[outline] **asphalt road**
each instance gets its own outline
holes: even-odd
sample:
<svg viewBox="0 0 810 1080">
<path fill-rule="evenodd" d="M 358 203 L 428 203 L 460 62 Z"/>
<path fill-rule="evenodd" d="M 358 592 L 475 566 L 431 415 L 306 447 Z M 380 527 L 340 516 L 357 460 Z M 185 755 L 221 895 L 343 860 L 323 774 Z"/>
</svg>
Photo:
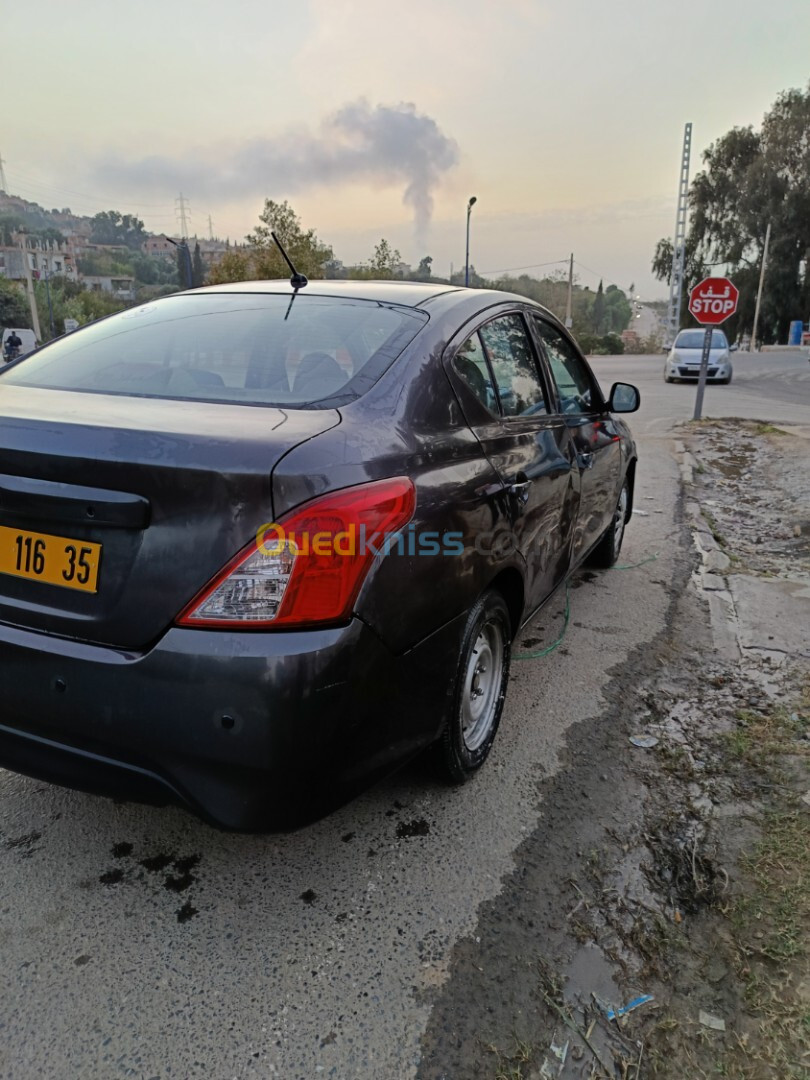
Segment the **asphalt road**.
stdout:
<svg viewBox="0 0 810 1080">
<path fill-rule="evenodd" d="M 515 869 L 514 850 L 537 825 L 546 781 L 558 770 L 569 727 L 599 713 L 610 680 L 632 650 L 650 641 L 663 626 L 679 542 L 676 538 L 677 470 L 670 454 L 672 423 L 691 416 L 695 387 L 662 383 L 663 357 L 618 357 L 593 361 L 601 381 L 631 380 L 640 387 L 644 405 L 632 422 L 641 448 L 636 517 L 627 531 L 623 559 L 627 565 L 658 556 L 632 570 L 589 575 L 571 591 L 571 619 L 564 646 L 545 659 L 516 664 L 499 738 L 485 771 L 461 790 L 438 787 L 414 765 L 324 821 L 292 836 L 248 837 L 218 833 L 179 810 L 146 808 L 84 796 L 0 771 L 0 1078 L 180 1078 L 281 1077 L 395 1080 L 416 1075 L 433 996 L 446 978 L 451 948 L 462 936 L 475 940 L 477 907 L 498 895 L 502 878 Z M 795 357 L 738 356 L 733 385 L 707 389 L 705 414 L 810 421 L 810 363 Z M 552 641 L 562 624 L 559 600 L 523 636 L 534 641 Z"/>
</svg>

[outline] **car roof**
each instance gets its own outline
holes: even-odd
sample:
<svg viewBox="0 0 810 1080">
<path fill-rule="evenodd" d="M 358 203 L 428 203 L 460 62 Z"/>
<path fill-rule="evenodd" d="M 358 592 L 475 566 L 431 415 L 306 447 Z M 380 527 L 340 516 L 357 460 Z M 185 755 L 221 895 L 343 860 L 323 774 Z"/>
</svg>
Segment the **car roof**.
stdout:
<svg viewBox="0 0 810 1080">
<path fill-rule="evenodd" d="M 302 295 L 340 296 L 416 307 L 444 294 L 465 291 L 455 286 L 422 282 L 393 280 L 372 281 L 366 280 L 322 279 L 309 281 L 302 291 Z M 194 292 L 238 292 L 289 294 L 295 291 L 289 279 L 279 279 L 229 283 L 205 287 Z"/>
<path fill-rule="evenodd" d="M 424 308 L 436 304 L 443 309 L 463 306 L 468 314 L 504 303 L 515 303 L 535 308 L 552 322 L 561 325 L 559 319 L 545 307 L 528 297 L 500 290 L 469 288 L 441 283 L 433 283 L 399 280 L 383 280 L 379 281 L 336 279 L 313 279 L 300 291 L 303 295 L 328 296 L 367 300 L 416 308 Z M 258 293 L 292 295 L 294 290 L 289 279 L 242 281 L 204 287 L 193 291 L 195 293 Z"/>
</svg>

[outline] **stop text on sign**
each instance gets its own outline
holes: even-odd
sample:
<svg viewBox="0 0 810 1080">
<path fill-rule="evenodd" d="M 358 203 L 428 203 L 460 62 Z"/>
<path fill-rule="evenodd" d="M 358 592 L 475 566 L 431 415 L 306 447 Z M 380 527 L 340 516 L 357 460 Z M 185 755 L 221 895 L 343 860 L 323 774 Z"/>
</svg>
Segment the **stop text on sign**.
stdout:
<svg viewBox="0 0 810 1080">
<path fill-rule="evenodd" d="M 730 299 L 708 299 L 704 298 L 695 301 L 693 308 L 693 313 L 697 315 L 706 313 L 731 315 L 736 306 L 735 302 Z"/>
</svg>

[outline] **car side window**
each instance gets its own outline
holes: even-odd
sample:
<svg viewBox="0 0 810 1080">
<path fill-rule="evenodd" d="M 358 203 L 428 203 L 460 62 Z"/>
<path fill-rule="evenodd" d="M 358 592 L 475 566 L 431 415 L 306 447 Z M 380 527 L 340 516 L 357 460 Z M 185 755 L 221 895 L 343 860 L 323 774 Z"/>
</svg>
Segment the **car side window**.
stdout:
<svg viewBox="0 0 810 1080">
<path fill-rule="evenodd" d="M 494 414 L 498 415 L 498 403 L 489 368 L 479 336 L 476 332 L 457 350 L 453 361 L 455 370 L 483 405 Z"/>
<path fill-rule="evenodd" d="M 590 372 L 569 341 L 551 325 L 539 319 L 534 319 L 534 325 L 544 345 L 554 381 L 557 387 L 560 399 L 561 411 L 566 414 L 577 414 L 591 412 L 601 404 L 600 395 Z"/>
<path fill-rule="evenodd" d="M 522 318 L 518 313 L 498 317 L 481 328 L 480 334 L 497 386 L 503 416 L 545 415 L 549 411 L 533 348 Z"/>
</svg>

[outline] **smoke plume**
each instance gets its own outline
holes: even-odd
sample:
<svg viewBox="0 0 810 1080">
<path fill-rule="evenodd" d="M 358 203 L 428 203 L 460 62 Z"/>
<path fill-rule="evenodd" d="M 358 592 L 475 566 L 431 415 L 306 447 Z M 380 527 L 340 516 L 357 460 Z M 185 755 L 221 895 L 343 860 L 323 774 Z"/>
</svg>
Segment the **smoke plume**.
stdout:
<svg viewBox="0 0 810 1080">
<path fill-rule="evenodd" d="M 432 215 L 433 193 L 443 174 L 458 162 L 458 145 L 443 133 L 434 119 L 418 112 L 413 104 L 374 105 L 362 100 L 344 106 L 320 123 L 317 133 L 293 129 L 276 137 L 257 138 L 230 150 L 210 147 L 178 157 L 149 156 L 136 160 L 107 159 L 98 163 L 94 177 L 104 185 L 173 197 L 180 190 L 196 200 L 233 202 L 248 196 L 274 197 L 352 181 L 404 185 L 403 202 L 412 209 L 417 236 L 424 236 Z"/>
</svg>

